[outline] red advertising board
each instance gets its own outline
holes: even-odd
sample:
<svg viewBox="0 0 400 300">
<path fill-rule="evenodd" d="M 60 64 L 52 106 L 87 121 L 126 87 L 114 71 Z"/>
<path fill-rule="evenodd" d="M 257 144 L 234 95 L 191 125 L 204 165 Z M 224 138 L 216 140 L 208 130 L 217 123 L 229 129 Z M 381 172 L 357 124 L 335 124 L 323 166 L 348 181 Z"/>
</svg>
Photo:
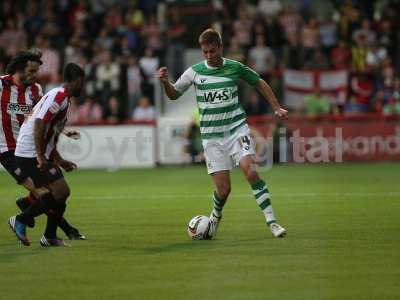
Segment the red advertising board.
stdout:
<svg viewBox="0 0 400 300">
<path fill-rule="evenodd" d="M 275 144 L 274 150 L 277 150 L 276 143 L 280 144 L 278 150 L 289 153 L 287 160 L 295 162 L 330 162 L 353 161 L 399 160 L 400 160 L 400 117 L 385 117 L 378 115 L 359 115 L 348 117 L 340 117 L 312 118 L 294 117 L 278 125 L 275 118 L 269 117 L 258 117 L 249 119 L 249 123 L 254 130 L 255 134 L 264 138 L 258 138 L 258 144 L 263 141 Z"/>
</svg>

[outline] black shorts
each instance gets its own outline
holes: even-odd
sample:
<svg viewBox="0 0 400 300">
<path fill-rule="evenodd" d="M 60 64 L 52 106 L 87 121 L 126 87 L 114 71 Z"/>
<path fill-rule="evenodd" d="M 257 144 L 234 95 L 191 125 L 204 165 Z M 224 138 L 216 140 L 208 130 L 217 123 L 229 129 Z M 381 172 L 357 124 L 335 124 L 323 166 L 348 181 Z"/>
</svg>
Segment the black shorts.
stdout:
<svg viewBox="0 0 400 300">
<path fill-rule="evenodd" d="M 18 165 L 16 158 L 14 154 L 14 149 L 3 153 L 0 153 L 0 162 L 1 164 L 6 170 L 17 182 L 19 184 L 23 183 L 28 177 L 22 170 Z"/>
<path fill-rule="evenodd" d="M 36 188 L 46 186 L 51 183 L 59 179 L 63 178 L 63 174 L 60 168 L 53 163 L 49 161 L 48 162 L 47 166 L 45 171 L 41 171 L 37 166 L 38 162 L 37 162 L 36 158 L 30 158 L 20 157 L 16 156 L 17 163 L 23 172 L 32 179 Z"/>
</svg>

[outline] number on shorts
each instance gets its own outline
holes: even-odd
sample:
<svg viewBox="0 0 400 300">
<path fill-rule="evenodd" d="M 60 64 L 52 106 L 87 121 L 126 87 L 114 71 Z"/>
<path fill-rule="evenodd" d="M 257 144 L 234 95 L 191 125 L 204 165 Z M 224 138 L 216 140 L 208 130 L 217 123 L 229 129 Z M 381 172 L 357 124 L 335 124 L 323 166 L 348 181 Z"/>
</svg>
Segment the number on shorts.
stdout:
<svg viewBox="0 0 400 300">
<path fill-rule="evenodd" d="M 250 140 L 249 136 L 242 136 L 241 138 L 240 136 L 240 141 L 242 146 L 245 150 L 249 150 L 250 148 Z"/>
</svg>

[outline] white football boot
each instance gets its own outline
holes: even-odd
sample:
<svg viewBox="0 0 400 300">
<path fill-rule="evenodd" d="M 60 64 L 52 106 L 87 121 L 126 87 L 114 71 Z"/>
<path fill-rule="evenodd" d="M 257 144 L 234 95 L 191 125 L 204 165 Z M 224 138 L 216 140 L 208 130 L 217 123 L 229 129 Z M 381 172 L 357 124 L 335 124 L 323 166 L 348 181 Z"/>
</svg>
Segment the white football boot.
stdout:
<svg viewBox="0 0 400 300">
<path fill-rule="evenodd" d="M 274 237 L 284 237 L 286 234 L 286 229 L 282 227 L 282 226 L 277 223 L 274 222 L 269 225 L 270 230 Z"/>
<path fill-rule="evenodd" d="M 218 217 L 212 213 L 211 212 L 210 219 L 210 228 L 208 234 L 208 238 L 211 239 L 215 237 L 216 235 L 217 230 L 220 222 L 222 218 L 222 216 Z"/>
</svg>

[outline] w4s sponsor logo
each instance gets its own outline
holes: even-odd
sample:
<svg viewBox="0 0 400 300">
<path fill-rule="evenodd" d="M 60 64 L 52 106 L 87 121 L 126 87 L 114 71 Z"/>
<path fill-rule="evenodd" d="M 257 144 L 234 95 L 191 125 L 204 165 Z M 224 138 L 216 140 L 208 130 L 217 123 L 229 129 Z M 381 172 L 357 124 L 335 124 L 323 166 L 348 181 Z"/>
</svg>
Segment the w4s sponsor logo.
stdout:
<svg viewBox="0 0 400 300">
<path fill-rule="evenodd" d="M 229 101 L 232 97 L 232 91 L 228 90 L 229 89 L 225 89 L 223 90 L 219 90 L 215 91 L 205 92 L 204 95 L 205 102 L 215 103 L 225 101 Z"/>
</svg>

